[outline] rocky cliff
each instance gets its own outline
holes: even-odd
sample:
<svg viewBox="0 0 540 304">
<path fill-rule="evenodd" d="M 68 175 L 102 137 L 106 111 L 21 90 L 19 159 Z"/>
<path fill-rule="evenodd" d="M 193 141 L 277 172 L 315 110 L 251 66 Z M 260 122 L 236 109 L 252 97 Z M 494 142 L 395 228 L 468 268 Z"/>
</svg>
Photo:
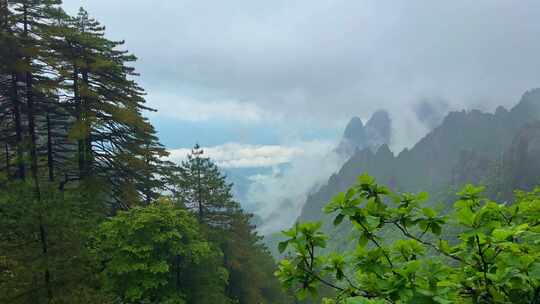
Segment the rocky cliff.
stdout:
<svg viewBox="0 0 540 304">
<path fill-rule="evenodd" d="M 510 110 L 500 107 L 493 113 L 486 113 L 478 110 L 451 112 L 444 119 L 441 124 L 418 142 L 413 148 L 404 150 L 395 156 L 384 143 L 376 149 L 372 147 L 357 149 L 339 171 L 330 177 L 327 184 L 314 193 L 309 195 L 301 213 L 300 220 L 320 220 L 323 216 L 321 209 L 335 194 L 348 188 L 362 172 L 367 172 L 380 182 L 400 191 L 428 191 L 434 193 L 447 191 L 451 187 L 467 182 L 489 182 L 493 175 L 502 174 L 496 172 L 499 163 L 499 170 L 504 170 L 505 178 L 513 178 L 512 183 L 519 187 L 531 188 L 540 169 L 540 127 L 535 121 L 540 119 L 540 88 L 524 93 L 518 104 Z"/>
<path fill-rule="evenodd" d="M 376 151 L 381 146 L 385 144 L 389 145 L 391 138 L 391 120 L 387 111 L 379 110 L 374 113 L 368 121 L 365 126 L 360 118 L 356 117 L 353 117 L 345 129 L 342 140 L 336 149 L 336 152 L 345 158 L 348 158 L 354 154 L 356 150 L 371 149 L 369 150 Z"/>
</svg>

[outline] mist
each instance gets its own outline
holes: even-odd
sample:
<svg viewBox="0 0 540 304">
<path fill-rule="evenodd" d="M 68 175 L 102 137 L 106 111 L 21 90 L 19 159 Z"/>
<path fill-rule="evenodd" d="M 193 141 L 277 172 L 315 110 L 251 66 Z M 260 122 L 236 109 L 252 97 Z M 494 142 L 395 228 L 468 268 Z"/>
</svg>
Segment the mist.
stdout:
<svg viewBox="0 0 540 304">
<path fill-rule="evenodd" d="M 0 303 L 101 303 L 110 301 L 136 303 L 307 303 L 468 302 L 540 303 L 540 245 L 538 241 L 540 161 L 540 0 L 477 0 L 430 1 L 422 0 L 283 0 L 263 1 L 241 0 L 44 0 L 26 1 L 0 0 Z"/>
<path fill-rule="evenodd" d="M 187 122 L 201 124 L 241 125 L 238 136 L 223 135 L 213 127 L 212 141 L 216 146 L 209 150 L 221 166 L 263 166 L 275 168 L 272 174 L 250 176 L 249 204 L 257 204 L 259 216 L 278 222 L 289 221 L 297 214 L 306 194 L 339 168 L 341 162 L 328 155 L 333 148 L 323 148 L 317 156 L 291 151 L 291 138 L 298 142 L 319 140 L 339 142 L 339 136 L 319 138 L 305 134 L 320 134 L 327 129 L 339 135 L 349 119 L 355 115 L 366 121 L 375 110 L 386 109 L 392 118 L 391 150 L 396 154 L 414 144 L 439 123 L 448 111 L 476 108 L 491 112 L 499 105 L 511 107 L 526 90 L 540 86 L 540 23 L 540 2 L 535 0 L 514 1 L 492 0 L 422 1 L 418 0 L 378 1 L 340 1 L 314 0 L 258 2 L 240 0 L 224 3 L 204 0 L 162 1 L 156 3 L 139 0 L 91 0 L 65 0 L 66 10 L 74 12 L 81 4 L 106 25 L 110 36 L 127 41 L 126 47 L 139 57 L 136 67 L 141 74 L 140 81 L 147 91 L 148 105 L 159 110 L 151 116 L 153 122 L 172 120 L 183 126 Z M 227 149 L 225 145 L 232 147 L 249 145 L 250 152 L 261 145 L 278 147 L 280 155 L 267 156 L 268 149 L 258 150 L 259 158 L 221 159 Z M 168 149 L 178 158 L 187 152 L 186 140 L 175 140 L 174 133 L 164 129 Z M 257 133 L 272 132 L 272 142 L 257 142 Z M 255 135 L 244 141 L 244 131 Z M 264 226 L 262 230 L 271 230 L 276 227 Z M 192 146 L 198 139 L 189 137 Z M 117 18 L 128 13 L 129 19 Z M 274 210 L 285 210 L 276 216 Z M 138 39 L 142 34 L 149 39 Z"/>
<path fill-rule="evenodd" d="M 379 1 L 273 1 L 267 4 L 241 0 L 225 3 L 202 1 L 168 1 L 157 4 L 145 1 L 66 0 L 66 6 L 73 11 L 82 4 L 106 23 L 112 35 L 128 41 L 127 47 L 140 57 L 138 68 L 149 93 L 149 104 L 158 108 L 163 115 L 170 115 L 170 108 L 190 106 L 215 112 L 231 113 L 246 107 L 270 119 L 277 117 L 283 120 L 309 119 L 318 124 L 331 125 L 336 120 L 348 120 L 352 113 L 364 117 L 381 107 L 397 113 L 404 108 L 413 107 L 421 99 L 434 97 L 446 99 L 456 108 L 484 106 L 491 109 L 498 105 L 510 106 L 524 91 L 540 85 L 540 41 L 530 38 L 540 36 L 540 24 L 536 21 L 540 12 L 540 2 L 532 0 L 518 1 L 470 1 L 462 0 L 446 2 L 404 1 L 383 2 Z M 167 29 L 151 34 L 152 39 L 141 40 L 135 38 L 156 27 Z M 120 12 L 126 10 L 132 18 L 125 20 L 116 18 Z M 212 119 L 201 112 L 198 119 Z M 155 48 L 156 43 L 165 43 L 165 47 Z"/>
<path fill-rule="evenodd" d="M 272 173 L 265 175 L 261 174 L 250 176 L 251 182 L 246 195 L 246 201 L 253 205 L 254 213 L 262 219 L 262 225 L 257 229 L 261 234 L 265 235 L 282 230 L 294 223 L 299 215 L 309 193 L 316 190 L 327 181 L 328 177 L 337 171 L 345 161 L 343 157 L 334 152 L 335 143 L 322 144 L 318 143 L 316 147 L 309 147 L 318 152 L 294 157 L 283 167 L 273 166 Z"/>
</svg>

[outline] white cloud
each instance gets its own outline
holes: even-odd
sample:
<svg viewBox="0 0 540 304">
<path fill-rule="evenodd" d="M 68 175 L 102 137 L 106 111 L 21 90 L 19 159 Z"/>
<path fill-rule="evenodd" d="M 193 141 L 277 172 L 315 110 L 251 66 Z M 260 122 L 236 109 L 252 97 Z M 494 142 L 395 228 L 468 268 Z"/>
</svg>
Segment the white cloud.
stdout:
<svg viewBox="0 0 540 304">
<path fill-rule="evenodd" d="M 138 55 L 139 61 L 135 64 L 141 74 L 140 83 L 149 91 L 148 104 L 162 110 L 156 115 L 165 115 L 191 121 L 221 119 L 252 122 L 283 117 L 285 122 L 307 120 L 325 126 L 354 115 L 367 116 L 380 107 L 403 116 L 403 109 L 412 108 L 421 98 L 438 97 L 446 99 L 456 108 L 482 107 L 489 110 L 499 105 L 512 106 L 525 90 L 538 86 L 540 82 L 540 39 L 540 24 L 537 17 L 540 13 L 540 0 L 476 0 L 432 1 L 410 0 L 384 1 L 376 0 L 354 1 L 304 0 L 251 1 L 247 0 L 219 1 L 197 0 L 163 1 L 121 0 L 64 0 L 66 8 L 73 13 L 81 4 L 106 25 L 111 38 L 127 40 L 126 47 Z M 396 119 L 396 127 L 404 134 L 398 147 L 413 144 L 420 132 L 412 132 L 407 119 Z M 157 32 L 155 28 L 171 29 Z"/>
<path fill-rule="evenodd" d="M 263 2 L 243 0 L 219 3 L 203 0 L 161 1 L 121 0 L 65 0 L 65 6 L 72 12 L 80 5 L 87 6 L 92 14 L 105 23 L 112 37 L 126 39 L 128 47 L 141 57 L 138 65 L 149 88 L 184 89 L 178 86 L 200 87 L 233 97 L 258 97 L 248 101 L 281 109 L 292 104 L 316 106 L 316 114 L 340 116 L 352 109 L 372 110 L 369 105 L 357 105 L 360 100 L 371 104 L 382 100 L 367 100 L 371 97 L 382 98 L 386 105 L 395 105 L 395 97 L 433 92 L 451 98 L 514 97 L 532 85 L 537 85 L 539 73 L 537 56 L 540 44 L 536 38 L 540 32 L 537 18 L 540 8 L 539 1 L 476 0 L 437 1 L 401 0 L 390 3 L 375 0 L 361 1 L 330 1 L 326 0 L 274 1 Z M 300 100 L 290 92 L 301 91 L 307 98 Z M 325 106 L 330 100 L 341 107 Z M 153 31 L 156 26 L 171 31 Z M 117 18 L 120 11 L 127 18 Z"/>
<path fill-rule="evenodd" d="M 287 146 L 283 145 L 255 145 L 235 143 L 229 143 L 217 146 L 203 148 L 205 155 L 215 161 L 221 168 L 269 167 L 290 162 L 294 159 L 323 153 L 328 149 L 319 149 L 322 147 L 328 147 L 330 144 L 318 141 L 312 142 L 302 142 Z M 170 154 L 170 159 L 178 163 L 185 159 L 191 149 L 183 148 L 169 150 Z"/>
<path fill-rule="evenodd" d="M 223 99 L 204 97 L 195 97 L 173 92 L 171 93 L 150 93 L 148 97 L 150 106 L 159 111 L 154 115 L 174 118 L 179 120 L 195 122 L 204 121 L 208 121 L 216 119 L 240 122 L 256 122 L 267 121 L 277 116 L 264 111 L 255 104 L 251 103 L 237 101 L 232 99 Z"/>
<path fill-rule="evenodd" d="M 308 194 L 326 181 L 330 175 L 338 170 L 343 163 L 343 159 L 333 152 L 336 143 L 328 141 L 299 141 L 281 145 L 252 145 L 236 143 L 229 143 L 222 145 L 204 148 L 205 154 L 223 168 L 272 167 L 272 174 L 259 174 L 248 177 L 251 182 L 245 195 L 246 201 L 240 203 L 249 204 L 249 209 L 263 219 L 263 225 L 257 228 L 264 234 L 271 233 L 290 226 L 299 215 Z M 185 159 L 190 149 L 183 148 L 170 150 L 170 159 L 178 163 Z M 286 162 L 287 166 L 278 166 Z"/>
<path fill-rule="evenodd" d="M 340 168 L 344 161 L 342 157 L 333 152 L 334 144 L 311 142 L 305 146 L 316 153 L 305 153 L 301 155 L 294 155 L 289 162 L 289 166 L 282 169 L 275 167 L 272 173 L 267 175 L 261 174 L 251 176 L 251 184 L 246 195 L 247 201 L 255 206 L 250 207 L 263 219 L 263 224 L 257 229 L 264 235 L 290 227 L 298 217 L 305 202 L 308 194 L 327 182 L 328 178 Z"/>
</svg>

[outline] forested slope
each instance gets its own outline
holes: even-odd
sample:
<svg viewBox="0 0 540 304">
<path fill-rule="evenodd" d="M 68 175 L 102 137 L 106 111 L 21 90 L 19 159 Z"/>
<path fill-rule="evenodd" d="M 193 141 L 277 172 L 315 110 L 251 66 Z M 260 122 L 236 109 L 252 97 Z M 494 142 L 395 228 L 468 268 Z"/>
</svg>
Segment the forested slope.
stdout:
<svg viewBox="0 0 540 304">
<path fill-rule="evenodd" d="M 375 152 L 370 149 L 357 150 L 338 172 L 330 177 L 328 183 L 309 196 L 303 208 L 300 221 L 323 219 L 322 207 L 336 194 L 347 189 L 361 172 L 367 172 L 381 182 L 401 191 L 427 191 L 444 196 L 457 187 L 467 182 L 500 183 L 503 174 L 496 173 L 495 170 L 505 170 L 506 175 L 517 169 L 517 165 L 531 162 L 535 164 L 535 160 L 525 159 L 515 150 L 532 149 L 536 140 L 535 125 L 528 125 L 540 119 L 540 88 L 525 93 L 517 105 L 510 110 L 499 107 L 495 113 L 487 113 L 476 110 L 449 113 L 440 125 L 429 133 L 410 149 L 406 149 L 395 156 L 385 144 Z M 497 192 L 505 192 L 507 196 L 516 187 L 524 186 L 530 188 L 538 177 L 538 171 L 529 170 L 525 181 L 514 180 Z M 537 159 L 535 153 L 528 153 L 527 157 Z M 498 176 L 499 181 L 489 178 Z M 523 141 L 534 143 L 529 145 Z M 521 144 L 521 148 L 516 147 Z"/>
<path fill-rule="evenodd" d="M 104 28 L 82 8 L 76 16 L 65 14 L 58 0 L 18 1 L 1 0 L 0 8 L 0 303 L 287 303 L 286 299 L 273 275 L 275 264 L 251 223 L 251 215 L 244 212 L 232 197 L 231 186 L 219 168 L 196 146 L 185 163 L 179 165 L 166 161 L 167 151 L 159 142 L 156 132 L 145 115 L 154 110 L 145 105 L 145 92 L 136 82 L 138 75 L 133 66 L 136 57 L 123 48 L 123 42 L 108 39 Z"/>
</svg>

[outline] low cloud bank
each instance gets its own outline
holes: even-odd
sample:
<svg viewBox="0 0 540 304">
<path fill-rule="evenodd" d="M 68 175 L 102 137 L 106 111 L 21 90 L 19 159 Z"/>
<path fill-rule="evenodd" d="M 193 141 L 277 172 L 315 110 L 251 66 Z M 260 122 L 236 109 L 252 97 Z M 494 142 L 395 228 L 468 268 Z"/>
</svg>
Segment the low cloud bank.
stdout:
<svg viewBox="0 0 540 304">
<path fill-rule="evenodd" d="M 336 146 L 333 146 L 318 150 L 322 153 L 294 157 L 285 169 L 275 168 L 271 174 L 250 176 L 252 181 L 246 196 L 251 203 L 255 204 L 254 209 L 256 214 L 262 218 L 263 222 L 258 231 L 265 235 L 290 227 L 298 217 L 309 193 L 316 190 L 328 180 L 329 176 L 336 172 L 340 168 L 344 161 L 344 159 L 331 150 Z"/>
<path fill-rule="evenodd" d="M 254 145 L 235 143 L 227 143 L 227 144 L 211 147 L 207 147 L 203 148 L 205 156 L 210 158 L 223 168 L 238 168 L 261 167 L 269 167 L 289 162 L 292 159 L 297 155 L 302 155 L 309 152 L 299 147 L 274 145 Z M 191 149 L 182 148 L 178 149 L 169 150 L 170 154 L 170 159 L 178 164 L 190 153 Z"/>
<path fill-rule="evenodd" d="M 242 204 L 247 206 L 264 221 L 258 230 L 263 234 L 268 234 L 290 226 L 298 216 L 305 201 L 307 194 L 316 189 L 327 180 L 330 175 L 338 170 L 344 160 L 333 151 L 337 143 L 328 141 L 294 142 L 287 145 L 251 145 L 236 143 L 232 143 L 211 147 L 204 147 L 205 155 L 211 158 L 222 168 L 252 168 L 261 167 L 272 168 L 271 173 L 267 174 L 256 174 L 247 177 L 249 185 L 242 185 L 246 192 L 242 195 L 245 199 Z M 170 150 L 170 160 L 180 164 L 191 150 L 182 148 Z"/>
</svg>

